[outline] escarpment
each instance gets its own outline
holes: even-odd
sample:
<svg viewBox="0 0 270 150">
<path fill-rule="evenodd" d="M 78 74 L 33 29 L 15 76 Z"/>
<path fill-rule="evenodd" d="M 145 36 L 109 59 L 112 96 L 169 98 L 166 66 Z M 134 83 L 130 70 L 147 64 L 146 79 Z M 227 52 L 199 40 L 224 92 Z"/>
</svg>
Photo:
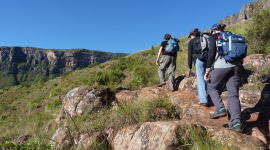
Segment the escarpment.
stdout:
<svg viewBox="0 0 270 150">
<path fill-rule="evenodd" d="M 59 75 L 61 75 L 66 72 L 74 70 L 78 68 L 85 68 L 89 65 L 95 63 L 102 63 L 115 58 L 127 55 L 122 53 L 112 53 L 97 51 L 82 49 L 68 50 L 43 49 L 28 47 L 0 47 L 0 74 L 2 77 L 0 80 L 0 88 L 2 88 L 20 84 L 22 83 L 36 81 L 45 81 Z"/>
</svg>

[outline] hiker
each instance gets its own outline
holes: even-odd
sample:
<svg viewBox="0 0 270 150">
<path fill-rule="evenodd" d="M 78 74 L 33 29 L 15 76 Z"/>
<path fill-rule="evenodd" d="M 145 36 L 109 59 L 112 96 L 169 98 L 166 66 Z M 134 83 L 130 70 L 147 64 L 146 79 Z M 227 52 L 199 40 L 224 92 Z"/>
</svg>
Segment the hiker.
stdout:
<svg viewBox="0 0 270 150">
<path fill-rule="evenodd" d="M 197 30 L 199 29 L 197 28 L 193 28 L 190 32 L 188 38 L 192 38 L 191 39 L 188 44 L 188 62 L 189 70 L 190 68 L 189 74 L 194 74 L 193 70 L 192 69 L 192 62 L 193 60 L 195 67 L 196 65 L 197 86 L 198 96 L 200 102 L 198 103 L 204 106 L 207 106 L 208 102 L 207 99 L 206 84 L 207 86 L 205 79 L 204 81 L 204 77 L 206 66 L 206 58 L 199 59 L 202 54 L 201 40 L 201 32 Z M 208 52 L 208 47 L 207 50 Z"/>
<path fill-rule="evenodd" d="M 229 125 L 229 129 L 234 131 L 241 132 L 241 107 L 239 97 L 239 90 L 241 70 L 241 64 L 240 60 L 232 61 L 228 61 L 223 58 L 225 57 L 220 57 L 215 59 L 215 56 L 218 56 L 220 50 L 219 44 L 223 43 L 219 41 L 221 38 L 220 36 L 226 26 L 225 24 L 214 24 L 211 29 L 210 46 L 208 58 L 206 67 L 206 71 L 204 77 L 205 81 L 209 81 L 208 87 L 208 91 L 211 98 L 215 107 L 215 112 L 209 117 L 212 119 L 216 119 L 220 117 L 224 117 L 228 114 Z M 228 95 L 227 112 L 220 96 L 218 88 L 219 84 L 225 79 Z M 214 64 L 212 72 L 209 78 L 212 64 Z"/>
<path fill-rule="evenodd" d="M 174 86 L 175 75 L 176 65 L 177 53 L 179 50 L 179 46 L 178 44 L 179 40 L 175 38 L 174 37 L 174 41 L 177 43 L 173 49 L 174 50 L 169 50 L 170 45 L 169 41 L 173 39 L 172 38 L 170 34 L 165 34 L 164 39 L 165 40 L 161 43 L 160 47 L 156 61 L 156 65 L 160 66 L 159 67 L 158 69 L 159 81 L 158 87 L 160 87 L 166 84 L 165 81 L 165 72 L 167 68 L 167 70 L 169 83 L 169 87 L 171 91 L 175 91 Z M 162 56 L 160 62 L 159 59 L 162 52 Z"/>
</svg>

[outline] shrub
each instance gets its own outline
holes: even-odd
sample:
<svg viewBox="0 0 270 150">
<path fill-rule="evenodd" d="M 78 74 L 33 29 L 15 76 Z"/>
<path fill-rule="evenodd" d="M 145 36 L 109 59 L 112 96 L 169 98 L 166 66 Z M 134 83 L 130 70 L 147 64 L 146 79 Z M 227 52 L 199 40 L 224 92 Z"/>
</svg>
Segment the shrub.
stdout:
<svg viewBox="0 0 270 150">
<path fill-rule="evenodd" d="M 247 36 L 249 49 L 249 53 L 256 53 L 263 54 L 268 53 L 270 52 L 269 47 L 270 49 L 270 31 L 269 33 L 270 24 L 269 19 L 270 21 L 270 10 L 265 6 L 264 5 L 266 4 L 265 0 L 261 0 L 254 3 L 254 11 L 251 24 L 250 24 L 248 29 L 247 30 Z"/>
<path fill-rule="evenodd" d="M 93 62 L 95 63 L 89 64 L 87 68 L 92 68 L 100 64 L 99 62 Z"/>
</svg>

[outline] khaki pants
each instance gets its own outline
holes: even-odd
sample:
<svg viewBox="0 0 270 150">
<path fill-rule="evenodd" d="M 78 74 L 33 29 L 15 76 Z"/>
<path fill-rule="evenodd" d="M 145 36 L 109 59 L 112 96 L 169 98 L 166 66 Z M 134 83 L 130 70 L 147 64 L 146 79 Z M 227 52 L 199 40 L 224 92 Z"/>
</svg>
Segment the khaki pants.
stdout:
<svg viewBox="0 0 270 150">
<path fill-rule="evenodd" d="M 160 65 L 158 69 L 158 73 L 160 81 L 161 82 L 165 82 L 165 73 L 166 69 L 167 69 L 169 84 L 169 88 L 172 90 L 174 90 L 175 71 L 176 69 L 176 60 L 174 56 L 164 55 L 163 55 L 160 61 Z"/>
</svg>

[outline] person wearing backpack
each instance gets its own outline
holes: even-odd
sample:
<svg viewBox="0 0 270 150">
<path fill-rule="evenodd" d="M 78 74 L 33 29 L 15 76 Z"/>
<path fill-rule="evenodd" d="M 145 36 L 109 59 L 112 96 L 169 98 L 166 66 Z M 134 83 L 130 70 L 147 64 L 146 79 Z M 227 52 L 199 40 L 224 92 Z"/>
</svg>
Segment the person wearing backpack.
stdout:
<svg viewBox="0 0 270 150">
<path fill-rule="evenodd" d="M 174 86 L 175 74 L 176 66 L 177 52 L 179 51 L 179 47 L 178 42 L 180 41 L 176 38 L 172 38 L 170 34 L 165 34 L 164 39 L 161 44 L 160 47 L 156 61 L 156 65 L 160 66 L 159 67 L 158 69 L 159 81 L 158 87 L 160 87 L 166 84 L 165 81 L 165 72 L 167 68 L 167 70 L 169 83 L 169 87 L 171 91 L 174 91 Z M 162 52 L 162 56 L 160 62 L 159 59 Z"/>
<path fill-rule="evenodd" d="M 215 112 L 209 117 L 212 119 L 216 119 L 220 117 L 224 117 L 228 115 L 229 124 L 229 129 L 238 132 L 242 132 L 241 127 L 241 107 L 239 97 L 239 90 L 241 71 L 241 64 L 240 60 L 236 59 L 232 61 L 225 60 L 225 56 L 227 56 L 223 51 L 223 54 L 220 53 L 227 48 L 222 46 L 223 44 L 227 47 L 227 39 L 222 39 L 221 34 L 222 36 L 224 32 L 225 24 L 214 24 L 211 29 L 212 36 L 210 38 L 210 42 L 209 53 L 207 61 L 206 70 L 204 77 L 205 81 L 209 81 L 208 87 L 208 91 L 211 98 L 213 102 L 215 107 Z M 218 88 L 219 84 L 225 79 L 228 94 L 227 113 L 223 102 L 222 101 Z M 210 77 L 210 71 L 213 64 L 213 69 Z M 232 51 L 236 50 L 236 48 L 232 47 Z M 238 44 L 242 42 L 234 42 Z"/>
<path fill-rule="evenodd" d="M 193 73 L 192 68 L 192 61 L 194 61 L 194 65 L 196 66 L 197 86 L 198 96 L 200 102 L 198 103 L 204 106 L 207 106 L 208 102 L 207 98 L 206 85 L 207 85 L 205 79 L 204 81 L 204 77 L 206 66 L 206 58 L 208 53 L 205 53 L 208 51 L 209 39 L 209 35 L 208 38 L 205 38 L 198 29 L 199 28 L 193 28 L 190 32 L 190 33 L 188 37 L 191 38 L 191 39 L 188 44 L 188 65 L 190 70 L 189 74 L 191 74 Z M 204 41 L 206 47 L 201 46 L 204 44 L 202 44 Z"/>
</svg>

